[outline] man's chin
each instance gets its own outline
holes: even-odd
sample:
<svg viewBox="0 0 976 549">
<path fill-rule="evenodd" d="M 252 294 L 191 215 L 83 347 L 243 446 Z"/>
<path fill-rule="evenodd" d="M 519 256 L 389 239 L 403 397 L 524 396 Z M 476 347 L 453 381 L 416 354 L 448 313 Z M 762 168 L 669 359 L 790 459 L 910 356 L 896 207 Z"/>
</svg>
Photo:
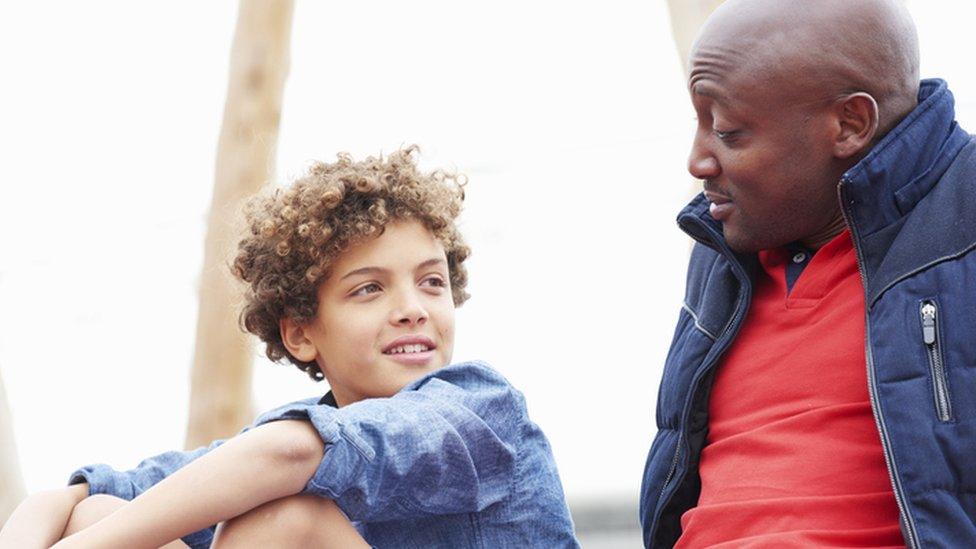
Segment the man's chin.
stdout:
<svg viewBox="0 0 976 549">
<path fill-rule="evenodd" d="M 756 253 L 761 250 L 774 248 L 784 245 L 784 242 L 777 242 L 775 238 L 753 235 L 723 224 L 723 233 L 726 243 L 734 252 L 747 254 Z"/>
</svg>

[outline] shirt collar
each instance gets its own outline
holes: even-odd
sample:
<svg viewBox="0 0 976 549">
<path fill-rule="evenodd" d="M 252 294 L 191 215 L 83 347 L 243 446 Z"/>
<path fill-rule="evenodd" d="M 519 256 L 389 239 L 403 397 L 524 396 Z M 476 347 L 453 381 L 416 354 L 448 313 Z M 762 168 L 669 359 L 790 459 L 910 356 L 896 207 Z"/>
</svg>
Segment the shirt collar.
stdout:
<svg viewBox="0 0 976 549">
<path fill-rule="evenodd" d="M 338 406 L 332 391 L 331 390 L 325 394 L 318 402 L 319 405 L 327 405 L 338 409 Z"/>
</svg>

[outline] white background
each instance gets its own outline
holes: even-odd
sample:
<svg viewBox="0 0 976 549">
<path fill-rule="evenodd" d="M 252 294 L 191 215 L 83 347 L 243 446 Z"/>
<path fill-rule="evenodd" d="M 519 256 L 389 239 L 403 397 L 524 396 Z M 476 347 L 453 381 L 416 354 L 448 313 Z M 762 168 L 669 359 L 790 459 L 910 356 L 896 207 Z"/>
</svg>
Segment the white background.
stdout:
<svg viewBox="0 0 976 549">
<path fill-rule="evenodd" d="M 527 395 L 531 414 L 549 435 L 570 500 L 636 500 L 644 459 L 655 429 L 653 418 L 660 371 L 680 304 L 688 242 L 672 221 L 694 188 L 683 168 L 693 123 L 663 1 L 547 2 L 299 2 L 294 17 L 291 72 L 286 86 L 276 180 L 286 183 L 314 159 L 330 160 L 342 149 L 360 157 L 412 143 L 422 145 L 424 166 L 454 168 L 470 176 L 463 226 L 474 252 L 470 264 L 472 299 L 460 311 L 455 359 L 488 359 Z M 74 467 L 100 460 L 125 469 L 146 456 L 183 444 L 202 248 L 237 2 L 4 2 L 0 8 L 0 360 L 29 491 L 61 485 Z M 958 118 L 969 129 L 976 128 L 976 74 L 972 69 L 972 4 L 966 0 L 910 2 L 920 28 L 924 76 L 944 76 L 957 96 Z M 254 394 L 259 409 L 325 391 L 292 367 L 257 362 Z"/>
</svg>

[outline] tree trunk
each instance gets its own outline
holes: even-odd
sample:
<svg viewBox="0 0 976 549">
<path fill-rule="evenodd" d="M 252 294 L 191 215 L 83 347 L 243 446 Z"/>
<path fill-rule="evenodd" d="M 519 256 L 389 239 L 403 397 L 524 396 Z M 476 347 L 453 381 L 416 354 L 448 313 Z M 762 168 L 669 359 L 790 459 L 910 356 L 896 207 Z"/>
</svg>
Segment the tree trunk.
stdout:
<svg viewBox="0 0 976 549">
<path fill-rule="evenodd" d="M 4 524 L 14 509 L 24 498 L 26 494 L 24 483 L 19 463 L 12 423 L 12 419 L 2 379 L 0 377 L 0 527 Z"/>
<path fill-rule="evenodd" d="M 684 70 L 687 76 L 690 49 L 701 27 L 710 14 L 721 4 L 724 0 L 668 0 L 669 9 L 673 35 Z"/>
<path fill-rule="evenodd" d="M 252 420 L 251 389 L 253 346 L 238 325 L 239 288 L 228 270 L 236 240 L 236 220 L 243 200 L 260 189 L 273 174 L 283 92 L 287 72 L 293 0 L 241 0 L 231 54 L 228 89 L 216 160 L 215 181 L 206 237 L 191 387 L 189 419 L 185 445 L 192 448 L 233 435 Z"/>
</svg>

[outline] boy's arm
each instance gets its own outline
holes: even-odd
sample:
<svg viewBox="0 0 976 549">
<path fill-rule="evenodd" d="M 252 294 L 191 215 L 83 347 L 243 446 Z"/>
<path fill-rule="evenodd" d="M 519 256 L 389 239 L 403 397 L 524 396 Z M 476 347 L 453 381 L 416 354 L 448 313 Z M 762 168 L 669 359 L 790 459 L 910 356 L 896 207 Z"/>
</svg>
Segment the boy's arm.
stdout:
<svg viewBox="0 0 976 549">
<path fill-rule="evenodd" d="M 75 547 L 158 547 L 187 534 L 239 515 L 263 503 L 300 492 L 315 471 L 323 456 L 324 445 L 316 432 L 307 421 L 280 421 L 258 427 L 232 438 L 219 447 L 180 469 L 105 519 L 55 545 L 59 549 Z"/>
<path fill-rule="evenodd" d="M 89 495 L 106 494 L 130 501 L 182 467 L 223 444 L 224 440 L 217 440 L 206 446 L 189 451 L 169 451 L 144 459 L 134 469 L 121 471 L 104 464 L 89 465 L 76 470 L 70 475 L 69 484 L 87 483 L 89 490 Z"/>
<path fill-rule="evenodd" d="M 88 496 L 88 484 L 78 484 L 69 487 L 37 493 L 25 499 L 8 519 L 0 534 L 0 549 L 47 548 L 61 538 L 75 505 Z"/>
</svg>

